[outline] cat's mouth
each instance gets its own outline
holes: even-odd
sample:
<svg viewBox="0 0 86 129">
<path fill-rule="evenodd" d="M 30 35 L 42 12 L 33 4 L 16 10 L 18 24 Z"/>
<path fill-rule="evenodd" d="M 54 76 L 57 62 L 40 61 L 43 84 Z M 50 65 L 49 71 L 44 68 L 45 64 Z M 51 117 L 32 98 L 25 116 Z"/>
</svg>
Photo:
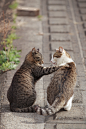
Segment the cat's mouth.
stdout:
<svg viewBox="0 0 86 129">
<path fill-rule="evenodd" d="M 52 64 L 57 65 L 57 64 L 58 63 L 54 62 L 51 61 Z"/>
</svg>

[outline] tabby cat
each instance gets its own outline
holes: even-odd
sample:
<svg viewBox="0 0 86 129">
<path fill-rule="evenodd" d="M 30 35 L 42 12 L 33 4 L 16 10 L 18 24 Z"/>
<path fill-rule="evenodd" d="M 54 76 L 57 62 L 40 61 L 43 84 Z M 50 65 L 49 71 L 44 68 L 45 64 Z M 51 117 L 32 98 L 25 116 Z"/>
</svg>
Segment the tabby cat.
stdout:
<svg viewBox="0 0 86 129">
<path fill-rule="evenodd" d="M 35 83 L 44 75 L 47 75 L 52 73 L 53 72 L 54 72 L 60 68 L 61 67 L 44 67 L 42 66 L 43 62 L 42 55 L 39 51 L 39 49 L 35 50 L 37 49 L 33 48 L 32 51 L 31 51 L 26 55 L 25 60 L 21 67 L 19 69 L 14 75 L 11 85 L 8 90 L 7 95 L 8 101 L 9 99 L 10 106 L 10 110 L 16 112 L 31 112 L 29 111 L 33 112 L 34 110 L 32 106 L 34 103 L 36 99 Z"/>
<path fill-rule="evenodd" d="M 74 88 L 76 85 L 76 66 L 74 62 L 68 53 L 61 47 L 58 48 L 60 49 L 57 49 L 53 56 L 53 59 L 51 61 L 58 66 L 60 65 L 61 66 L 55 73 L 47 89 L 47 96 L 48 106 L 44 108 L 41 107 L 37 105 L 34 106 L 35 110 L 38 114 L 46 116 L 46 115 L 50 115 L 54 114 L 60 110 L 62 108 L 64 108 L 66 110 L 70 110 L 72 106 L 72 102 L 74 95 Z M 68 65 L 69 67 L 66 66 Z"/>
</svg>

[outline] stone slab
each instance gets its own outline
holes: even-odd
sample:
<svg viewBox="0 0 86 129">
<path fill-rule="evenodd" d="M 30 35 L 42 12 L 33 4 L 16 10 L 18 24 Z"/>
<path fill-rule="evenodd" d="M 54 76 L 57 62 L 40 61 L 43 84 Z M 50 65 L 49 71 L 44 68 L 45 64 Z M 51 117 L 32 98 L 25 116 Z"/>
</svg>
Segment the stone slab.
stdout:
<svg viewBox="0 0 86 129">
<path fill-rule="evenodd" d="M 83 21 L 86 21 L 86 15 L 83 15 L 82 18 Z"/>
<path fill-rule="evenodd" d="M 80 8 L 81 15 L 82 14 L 86 14 L 86 9 L 82 8 Z"/>
<path fill-rule="evenodd" d="M 20 16 L 38 16 L 39 14 L 39 9 L 35 8 L 27 7 L 23 7 L 19 6 L 17 9 L 17 15 Z"/>
<path fill-rule="evenodd" d="M 63 25 L 67 25 L 68 23 L 68 22 L 67 18 L 49 18 L 49 24 L 52 25 L 58 25 L 62 24 Z"/>
<path fill-rule="evenodd" d="M 79 7 L 82 8 L 86 8 L 86 1 L 84 2 L 82 2 L 78 3 Z"/>
<path fill-rule="evenodd" d="M 50 28 L 50 32 L 53 33 L 53 32 L 56 33 L 68 33 L 69 31 L 69 26 L 67 25 L 54 25 L 52 26 L 51 24 Z"/>
<path fill-rule="evenodd" d="M 74 104 L 73 105 L 70 111 L 61 111 L 55 114 L 57 115 L 53 116 L 50 116 L 46 117 L 46 123 L 52 122 L 53 123 L 57 122 L 57 123 L 61 122 L 64 123 L 62 122 L 67 123 L 71 123 L 69 122 L 74 123 L 78 123 L 76 122 L 81 123 L 85 123 L 86 122 L 85 113 L 85 107 L 81 105 L 77 104 L 79 105 Z"/>
<path fill-rule="evenodd" d="M 66 12 L 64 11 L 57 11 L 53 12 L 55 11 L 50 11 L 49 13 L 49 17 L 64 17 L 65 19 L 66 15 Z"/>
<path fill-rule="evenodd" d="M 61 11 L 66 10 L 66 8 L 63 4 L 62 6 L 58 5 L 49 5 L 48 8 L 49 11 Z"/>
<path fill-rule="evenodd" d="M 82 96 L 83 98 L 82 94 L 83 92 L 77 89 L 75 89 L 74 92 L 74 96 L 73 103 L 83 103 L 83 99 Z"/>
<path fill-rule="evenodd" d="M 76 0 L 79 2 L 85 2 L 86 0 Z"/>
<path fill-rule="evenodd" d="M 50 41 L 70 41 L 70 36 L 67 34 L 62 34 L 64 33 L 58 34 L 59 33 L 55 34 L 51 34 L 50 37 Z"/>
<path fill-rule="evenodd" d="M 49 123 L 45 124 L 45 129 L 86 129 L 86 124 L 62 124 L 58 123 L 57 125 L 56 123 L 54 124 L 50 123 L 48 124 Z"/>
<path fill-rule="evenodd" d="M 84 28 L 86 28 L 86 21 L 84 24 Z"/>
<path fill-rule="evenodd" d="M 58 42 L 51 42 L 51 50 L 57 50 L 55 49 L 60 47 L 58 46 L 62 46 L 65 50 L 70 50 L 68 51 L 73 50 L 72 45 L 72 43 L 70 42 L 60 42 L 56 41 Z"/>
<path fill-rule="evenodd" d="M 53 6 L 53 4 L 58 5 L 64 5 L 65 3 L 65 1 L 64 0 L 60 0 L 56 1 L 56 0 L 51 1 L 53 0 L 48 0 L 48 4 L 52 4 Z"/>
</svg>

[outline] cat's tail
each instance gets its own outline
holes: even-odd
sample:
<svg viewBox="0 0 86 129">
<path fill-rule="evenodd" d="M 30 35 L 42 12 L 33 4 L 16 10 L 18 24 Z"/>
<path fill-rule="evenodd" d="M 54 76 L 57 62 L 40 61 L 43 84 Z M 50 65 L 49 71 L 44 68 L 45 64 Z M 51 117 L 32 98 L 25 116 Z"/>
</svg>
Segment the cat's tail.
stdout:
<svg viewBox="0 0 86 129">
<path fill-rule="evenodd" d="M 37 114 L 45 116 L 50 115 L 52 115 L 59 111 L 60 109 L 64 107 L 65 103 L 65 100 L 64 95 L 61 95 L 59 99 L 59 97 L 56 98 L 52 105 L 52 106 L 47 107 L 49 106 L 46 107 L 46 106 L 43 108 L 37 105 L 34 105 L 34 109 Z"/>
<path fill-rule="evenodd" d="M 47 107 L 43 108 L 37 105 L 34 105 L 34 109 L 37 114 L 45 116 L 50 115 L 56 114 L 55 113 L 56 111 L 51 108 Z"/>
<path fill-rule="evenodd" d="M 32 112 L 32 113 L 36 112 L 35 107 L 33 104 L 32 106 L 24 108 L 15 108 L 10 106 L 10 110 L 13 112 L 21 112 L 19 113 L 26 112 Z"/>
<path fill-rule="evenodd" d="M 36 111 L 37 114 L 45 116 L 54 114 L 56 112 L 50 108 L 47 107 L 43 108 L 37 105 L 35 105 L 25 108 L 14 108 L 10 107 L 10 110 L 13 112 L 20 112 L 18 113 L 26 112 L 30 112 L 35 113 Z"/>
</svg>

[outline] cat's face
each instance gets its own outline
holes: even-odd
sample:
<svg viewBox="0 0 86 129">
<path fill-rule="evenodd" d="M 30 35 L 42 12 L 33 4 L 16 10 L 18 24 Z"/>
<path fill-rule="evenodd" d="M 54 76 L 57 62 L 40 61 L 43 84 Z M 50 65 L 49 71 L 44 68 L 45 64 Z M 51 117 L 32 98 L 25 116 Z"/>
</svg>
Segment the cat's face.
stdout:
<svg viewBox="0 0 86 129">
<path fill-rule="evenodd" d="M 39 51 L 39 49 L 37 49 L 33 48 L 31 52 L 28 53 L 26 57 L 26 61 L 29 62 L 37 64 L 41 64 L 39 65 L 43 64 L 43 60 L 42 55 Z"/>
<path fill-rule="evenodd" d="M 68 58 L 70 61 L 71 58 L 69 54 L 61 47 L 58 48 L 60 49 L 56 49 L 56 51 L 52 56 L 51 62 L 56 65 L 63 63 L 65 63 L 66 60 L 67 62 Z"/>
</svg>

